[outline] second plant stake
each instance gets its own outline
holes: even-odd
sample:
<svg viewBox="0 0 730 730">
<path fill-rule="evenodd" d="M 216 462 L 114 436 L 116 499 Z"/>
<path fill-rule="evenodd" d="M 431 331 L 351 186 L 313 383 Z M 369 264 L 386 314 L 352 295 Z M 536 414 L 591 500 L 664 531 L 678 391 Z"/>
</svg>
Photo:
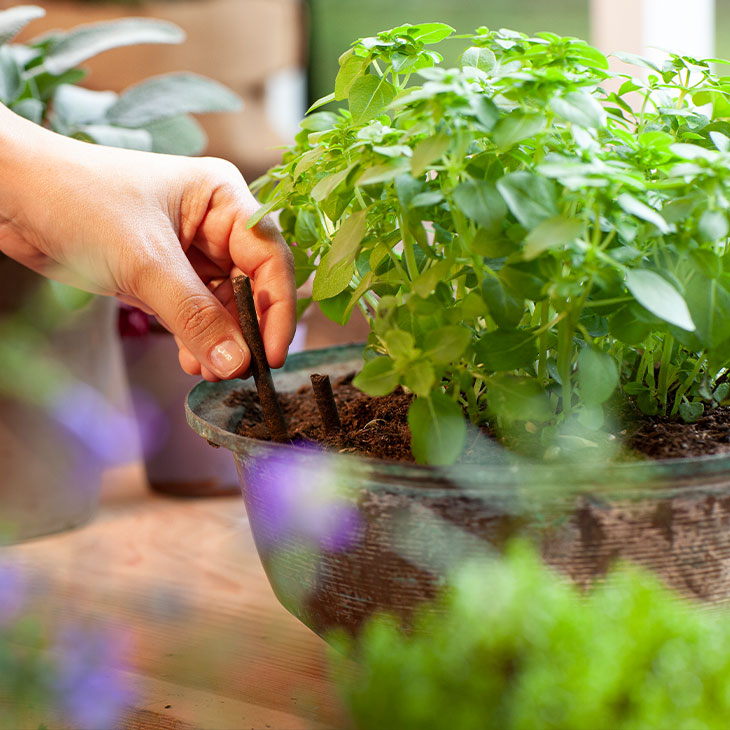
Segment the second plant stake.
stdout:
<svg viewBox="0 0 730 730">
<path fill-rule="evenodd" d="M 287 429 L 283 414 L 276 393 L 266 355 L 254 302 L 250 279 L 246 276 L 238 276 L 233 279 L 233 286 L 242 332 L 251 352 L 251 368 L 266 423 L 273 441 L 282 442 L 288 441 Z"/>
</svg>

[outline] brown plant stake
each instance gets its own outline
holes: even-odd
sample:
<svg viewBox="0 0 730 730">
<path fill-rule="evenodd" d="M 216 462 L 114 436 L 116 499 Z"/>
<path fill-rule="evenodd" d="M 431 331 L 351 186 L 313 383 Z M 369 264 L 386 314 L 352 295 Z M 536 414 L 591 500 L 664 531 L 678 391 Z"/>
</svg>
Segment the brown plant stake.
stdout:
<svg viewBox="0 0 730 730">
<path fill-rule="evenodd" d="M 250 368 L 252 372 L 266 423 L 273 441 L 280 442 L 289 442 L 286 424 L 276 392 L 267 359 L 254 302 L 250 279 L 246 276 L 238 276 L 233 279 L 233 286 L 241 329 L 252 355 Z"/>
<path fill-rule="evenodd" d="M 340 431 L 342 427 L 330 382 L 329 376 L 321 374 L 312 374 L 310 377 L 317 407 L 321 417 L 326 435 L 333 435 Z"/>
</svg>

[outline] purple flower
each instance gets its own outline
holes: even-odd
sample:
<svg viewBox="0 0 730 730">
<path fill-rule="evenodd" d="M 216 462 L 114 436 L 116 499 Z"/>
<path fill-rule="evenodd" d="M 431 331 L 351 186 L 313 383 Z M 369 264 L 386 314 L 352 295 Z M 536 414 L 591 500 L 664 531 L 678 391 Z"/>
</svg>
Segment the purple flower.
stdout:
<svg viewBox="0 0 730 730">
<path fill-rule="evenodd" d="M 274 547 L 282 541 L 299 540 L 333 552 L 347 550 L 357 541 L 361 528 L 361 521 L 356 505 L 343 493 L 342 484 L 347 477 L 330 456 L 318 450 L 299 448 L 283 450 L 247 461 L 244 470 L 252 519 L 259 527 L 257 536 L 266 542 L 268 547 Z"/>
<path fill-rule="evenodd" d="M 26 596 L 26 582 L 19 568 L 12 564 L 0 562 L 0 628 L 7 626 L 20 617 L 24 607 Z"/>
<path fill-rule="evenodd" d="M 127 640 L 122 634 L 73 626 L 63 629 L 58 636 L 56 647 L 58 651 L 53 682 L 58 699 L 59 708 L 71 725 L 79 730 L 110 730 L 118 724 L 126 710 L 134 699 L 134 693 L 122 674 L 126 668 Z"/>
</svg>

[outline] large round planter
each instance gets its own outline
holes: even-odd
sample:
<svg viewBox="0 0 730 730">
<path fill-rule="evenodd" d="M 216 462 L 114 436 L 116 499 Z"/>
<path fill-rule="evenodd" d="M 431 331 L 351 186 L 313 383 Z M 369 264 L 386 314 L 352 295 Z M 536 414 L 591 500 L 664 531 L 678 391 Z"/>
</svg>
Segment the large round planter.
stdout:
<svg viewBox="0 0 730 730">
<path fill-rule="evenodd" d="M 112 462 L 130 458 L 136 446 L 131 418 L 125 413 L 126 392 L 120 346 L 116 333 L 116 301 L 105 298 L 95 298 L 55 327 L 46 329 L 38 322 L 38 329 L 16 336 L 11 328 L 4 338 L 0 352 L 7 357 L 20 350 L 26 358 L 44 362 L 45 382 L 41 382 L 36 364 L 29 361 L 24 384 L 11 388 L 0 388 L 0 540 L 20 540 L 60 531 L 83 524 L 94 514 L 100 492 L 102 471 Z M 47 280 L 7 258 L 0 257 L 0 319 L 7 327 L 22 306 L 27 308 L 39 286 L 48 286 Z M 6 376 L 12 363 L 0 362 Z"/>
<path fill-rule="evenodd" d="M 234 452 L 253 536 L 273 588 L 283 605 L 320 635 L 338 627 L 354 633 L 375 610 L 386 610 L 407 617 L 418 604 L 434 595 L 451 568 L 469 557 L 487 555 L 515 535 L 527 536 L 539 547 L 545 561 L 584 586 L 600 578 L 615 560 L 633 561 L 653 571 L 680 594 L 712 603 L 730 599 L 730 457 L 709 457 L 668 462 L 638 462 L 604 466 L 572 464 L 569 468 L 527 463 L 496 448 L 488 466 L 431 467 L 385 461 L 252 440 L 234 433 L 243 411 L 229 396 L 233 390 L 253 387 L 249 382 L 201 383 L 190 392 L 186 407 L 189 424 L 203 437 Z M 307 383 L 311 372 L 327 372 L 334 377 L 360 367 L 360 346 L 295 354 L 274 378 L 279 391 L 294 390 Z"/>
</svg>

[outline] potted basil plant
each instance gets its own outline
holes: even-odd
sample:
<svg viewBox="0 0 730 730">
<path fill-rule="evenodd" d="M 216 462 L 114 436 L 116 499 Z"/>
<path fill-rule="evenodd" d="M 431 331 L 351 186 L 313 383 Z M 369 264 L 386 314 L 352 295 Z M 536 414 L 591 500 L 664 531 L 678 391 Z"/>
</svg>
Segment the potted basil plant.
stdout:
<svg viewBox="0 0 730 730">
<path fill-rule="evenodd" d="M 517 531 L 534 535 L 548 561 L 587 583 L 621 556 L 642 562 L 683 593 L 717 601 L 730 596 L 725 574 L 730 548 L 725 532 L 730 459 L 722 455 L 649 463 L 618 447 L 630 421 L 683 422 L 695 431 L 709 416 L 721 423 L 730 386 L 730 259 L 726 253 L 730 199 L 730 88 L 708 60 L 669 55 L 664 65 L 621 53 L 636 71 L 614 75 L 604 54 L 579 39 L 482 28 L 458 39 L 445 24 L 406 25 L 355 41 L 341 57 L 334 92 L 315 104 L 283 161 L 259 181 L 260 216 L 276 210 L 297 264 L 298 284 L 313 274 L 312 297 L 330 317 L 343 323 L 358 306 L 370 321 L 370 335 L 353 385 L 376 399 L 407 397 L 412 456 L 425 467 L 337 455 L 326 459 L 340 475 L 338 497 L 356 506 L 361 518 L 349 549 L 318 556 L 305 599 L 289 600 L 290 607 L 318 630 L 334 625 L 356 626 L 373 606 L 405 611 L 438 585 L 444 561 L 461 545 L 466 552 L 500 540 Z M 202 392 L 190 397 L 191 419 L 208 437 L 239 452 L 249 512 L 262 520 L 259 537 L 268 566 L 276 554 L 273 476 L 323 457 L 243 439 L 203 406 Z M 289 552 L 271 572 L 283 595 L 306 560 Z M 438 45 L 458 41 L 464 45 L 459 67 L 441 68 Z M 479 437 L 480 430 L 496 432 L 508 452 Z M 337 366 L 310 360 L 305 366 L 325 372 Z M 367 424 L 376 435 L 385 425 Z"/>
<path fill-rule="evenodd" d="M 136 436 L 133 422 L 127 414 L 122 360 L 115 325 L 115 303 L 108 299 L 98 299 L 42 278 L 5 257 L 0 257 L 0 360 L 3 364 L 0 380 L 0 464 L 3 475 L 0 496 L 0 533 L 18 539 L 60 530 L 83 522 L 93 511 L 98 495 L 102 469 L 133 456 Z M 178 27 L 163 21 L 130 18 L 49 34 L 23 45 L 10 42 L 26 24 L 44 14 L 42 7 L 16 6 L 0 13 L 0 101 L 15 112 L 58 133 L 101 144 L 168 153 L 197 154 L 205 147 L 205 135 L 189 113 L 237 109 L 239 98 L 216 82 L 193 74 L 176 73 L 145 80 L 120 94 L 87 90 L 78 85 L 86 74 L 79 64 L 107 49 L 139 43 L 180 43 L 184 37 Z"/>
</svg>

